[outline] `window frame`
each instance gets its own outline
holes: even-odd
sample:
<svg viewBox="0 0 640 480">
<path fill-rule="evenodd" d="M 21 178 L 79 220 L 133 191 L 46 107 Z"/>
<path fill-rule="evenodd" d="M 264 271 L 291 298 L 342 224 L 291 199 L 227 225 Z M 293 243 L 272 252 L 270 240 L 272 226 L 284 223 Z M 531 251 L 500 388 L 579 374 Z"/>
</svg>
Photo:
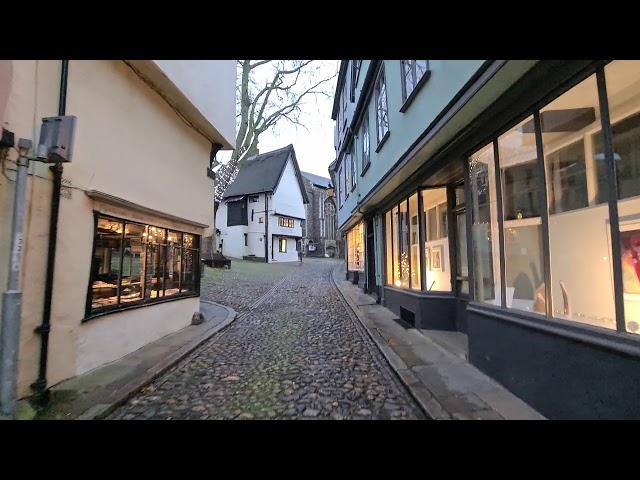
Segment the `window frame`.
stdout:
<svg viewBox="0 0 640 480">
<path fill-rule="evenodd" d="M 402 91 L 402 105 L 399 112 L 405 113 L 421 89 L 427 82 L 430 78 L 431 74 L 430 64 L 430 60 L 425 60 L 426 64 L 426 69 L 420 78 L 417 77 L 417 60 L 400 60 L 401 87 Z M 411 91 L 407 92 L 406 78 L 405 73 L 405 66 L 407 62 L 411 62 L 411 74 L 413 81 L 413 87 Z"/>
<path fill-rule="evenodd" d="M 469 291 L 470 309 L 480 312 L 492 311 L 509 314 L 505 318 L 554 332 L 560 332 L 573 338 L 588 332 L 596 342 L 607 342 L 609 338 L 636 346 L 640 345 L 640 339 L 638 334 L 626 332 L 621 263 L 615 259 L 620 258 L 620 230 L 618 210 L 618 194 L 616 165 L 614 161 L 613 139 L 605 72 L 605 67 L 614 60 L 594 62 L 531 105 L 515 118 L 511 118 L 508 122 L 468 150 L 464 155 L 465 173 L 468 180 L 468 166 L 470 156 L 489 143 L 493 144 L 496 158 L 496 187 L 501 183 L 498 146 L 497 142 L 500 135 L 508 131 L 529 116 L 533 117 L 537 148 L 536 159 L 540 173 L 538 177 L 539 187 L 543 197 L 541 205 L 548 205 L 548 174 L 545 163 L 545 157 L 559 150 L 559 148 L 546 152 L 543 148 L 540 113 L 546 106 L 590 77 L 595 76 L 600 117 L 599 126 L 591 134 L 602 133 L 603 139 L 608 191 L 606 201 L 599 203 L 608 205 L 609 224 L 608 235 L 610 240 L 616 329 L 612 329 L 553 316 L 553 298 L 551 294 L 551 283 L 552 275 L 550 263 L 549 208 L 542 208 L 542 244 L 544 260 L 544 274 L 546 305 L 546 312 L 542 314 L 507 307 L 505 302 L 506 290 L 505 282 L 501 281 L 502 306 L 490 305 L 476 301 L 471 279 Z M 501 276 L 504 275 L 504 239 L 500 241 Z M 499 206 L 503 203 L 502 192 L 497 188 L 496 201 Z M 503 232 L 502 215 L 498 215 L 498 232 Z M 475 273 L 470 262 L 470 278 Z M 466 223 L 470 226 L 470 214 Z"/>
<path fill-rule="evenodd" d="M 377 75 L 374 87 L 374 101 L 376 116 L 376 138 L 377 142 L 376 153 L 378 153 L 388 138 L 390 134 L 389 109 L 388 100 L 388 94 L 385 75 L 385 67 L 382 65 Z M 382 84 L 384 87 L 384 109 L 386 117 L 386 131 L 381 135 L 380 98 L 383 98 L 380 94 Z"/>
<path fill-rule="evenodd" d="M 278 241 L 279 245 L 279 248 L 278 253 L 287 253 L 287 249 L 288 239 L 285 237 L 279 237 Z M 284 249 L 283 251 L 282 247 L 284 243 Z"/>
<path fill-rule="evenodd" d="M 94 221 L 91 261 L 89 265 L 89 270 L 84 318 L 81 323 L 113 313 L 187 298 L 200 296 L 201 272 L 201 265 L 200 254 L 202 235 L 169 227 L 163 227 L 148 223 L 127 219 L 93 209 Z M 126 228 L 126 224 L 133 224 L 164 229 L 164 243 L 158 244 L 160 253 L 160 264 L 164 270 L 167 258 L 167 235 L 169 230 L 181 234 L 182 240 L 181 244 L 179 286 L 181 291 L 184 273 L 185 257 L 185 250 L 191 250 L 196 252 L 197 262 L 194 261 L 194 289 L 167 296 L 164 295 L 164 283 L 163 287 L 163 296 L 155 298 L 145 298 L 146 286 L 142 291 L 142 299 L 130 302 L 121 302 L 120 295 L 122 276 L 122 271 L 119 272 L 117 289 L 118 295 L 116 304 L 96 308 L 92 308 L 92 292 L 94 279 L 92 275 L 92 267 L 97 245 L 97 232 L 98 222 L 101 217 L 112 221 L 121 222 L 123 226 L 122 238 L 120 244 L 120 269 L 122 269 L 125 245 L 124 241 Z M 191 248 L 185 247 L 185 234 L 192 235 L 197 243 L 197 248 Z M 148 251 L 148 243 L 143 243 L 143 254 L 146 258 Z M 140 277 L 146 279 L 147 273 L 146 269 L 140 272 Z"/>
</svg>

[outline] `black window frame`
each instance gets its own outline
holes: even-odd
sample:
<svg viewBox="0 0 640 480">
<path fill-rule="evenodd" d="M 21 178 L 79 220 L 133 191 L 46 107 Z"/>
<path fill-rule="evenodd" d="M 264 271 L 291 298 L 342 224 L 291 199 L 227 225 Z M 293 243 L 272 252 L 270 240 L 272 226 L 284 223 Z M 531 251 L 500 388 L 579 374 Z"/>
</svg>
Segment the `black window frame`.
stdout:
<svg viewBox="0 0 640 480">
<path fill-rule="evenodd" d="M 350 96 L 351 103 L 355 102 L 355 93 L 358 81 L 361 68 L 362 60 L 352 60 L 351 65 L 351 77 Z"/>
<path fill-rule="evenodd" d="M 113 313 L 182 299 L 200 296 L 201 272 L 200 250 L 201 246 L 201 235 L 194 233 L 169 227 L 164 227 L 112 215 L 93 209 L 94 222 L 91 259 L 89 270 L 84 318 L 82 319 L 83 323 L 92 319 Z M 163 295 L 155 298 L 146 298 L 146 287 L 147 269 L 141 269 L 140 275 L 144 280 L 142 288 L 142 299 L 130 302 L 121 302 L 120 296 L 122 277 L 122 264 L 124 256 L 126 224 L 144 225 L 147 230 L 152 227 L 164 230 L 163 243 L 159 244 L 160 257 L 157 264 L 162 266 L 163 273 L 166 265 L 168 248 L 167 237 L 169 230 L 181 234 L 180 258 L 179 293 L 165 296 L 164 276 L 163 279 Z M 100 218 L 123 223 L 122 239 L 120 243 L 120 271 L 118 275 L 118 283 L 117 287 L 118 297 L 116 304 L 92 308 L 93 276 L 93 259 L 95 255 L 97 246 L 97 226 Z M 196 252 L 194 256 L 197 261 L 193 261 L 193 290 L 182 291 L 186 251 Z M 193 236 L 195 248 L 185 246 L 185 234 Z M 147 257 L 149 242 L 143 242 L 143 256 Z"/>
<path fill-rule="evenodd" d="M 422 75 L 418 78 L 417 69 L 417 60 L 401 60 L 400 63 L 401 83 L 402 95 L 402 105 L 400 109 L 400 112 L 404 113 L 409 107 L 420 90 L 427 82 L 431 75 L 430 64 L 429 60 L 424 60 L 426 63 L 426 68 Z M 413 81 L 413 87 L 411 91 L 407 92 L 405 69 L 408 62 L 410 62 L 411 74 Z"/>
<path fill-rule="evenodd" d="M 376 135 L 377 145 L 376 152 L 379 152 L 386 141 L 390 134 L 389 110 L 388 99 L 388 94 L 386 82 L 384 65 L 382 65 L 379 71 L 375 82 L 374 91 L 374 96 L 376 116 Z M 381 93 L 382 85 L 384 88 L 384 111 L 386 119 L 386 131 L 381 134 L 381 107 L 380 100 L 382 97 Z"/>
</svg>

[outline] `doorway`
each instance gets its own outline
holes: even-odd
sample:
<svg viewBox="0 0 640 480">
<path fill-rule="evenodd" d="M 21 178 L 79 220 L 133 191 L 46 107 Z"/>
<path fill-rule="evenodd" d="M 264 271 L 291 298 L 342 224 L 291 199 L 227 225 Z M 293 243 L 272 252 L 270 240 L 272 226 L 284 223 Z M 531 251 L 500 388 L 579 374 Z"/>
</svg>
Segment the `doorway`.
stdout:
<svg viewBox="0 0 640 480">
<path fill-rule="evenodd" d="M 467 329 L 466 316 L 466 309 L 469 298 L 469 276 L 467 250 L 466 206 L 465 203 L 465 187 L 464 180 L 454 186 L 454 191 L 453 200 L 454 205 L 452 210 L 453 214 L 455 245 L 455 283 L 456 305 L 456 326 L 457 330 L 466 333 Z"/>
<path fill-rule="evenodd" d="M 374 230 L 373 218 L 372 218 L 366 222 L 366 251 L 367 273 L 366 293 L 372 293 L 375 291 L 379 298 L 379 293 L 376 288 L 375 263 L 375 253 Z"/>
</svg>

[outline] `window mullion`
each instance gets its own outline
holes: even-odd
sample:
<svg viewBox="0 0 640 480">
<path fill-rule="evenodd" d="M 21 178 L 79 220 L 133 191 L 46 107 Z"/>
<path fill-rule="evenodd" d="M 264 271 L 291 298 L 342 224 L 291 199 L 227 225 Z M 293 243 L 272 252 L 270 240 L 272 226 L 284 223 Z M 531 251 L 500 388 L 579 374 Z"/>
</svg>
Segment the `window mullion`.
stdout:
<svg viewBox="0 0 640 480">
<path fill-rule="evenodd" d="M 470 176 L 469 159 L 467 157 L 463 159 L 463 164 L 465 183 L 465 226 L 467 234 L 467 257 L 468 279 L 468 294 L 471 301 L 475 300 L 474 260 L 473 241 L 473 212 L 472 187 L 471 189 L 472 180 Z"/>
<path fill-rule="evenodd" d="M 601 121 L 605 152 L 605 160 L 607 172 L 608 192 L 609 224 L 611 241 L 612 261 L 616 323 L 616 330 L 621 333 L 626 331 L 624 307 L 623 282 L 620 258 L 622 258 L 620 238 L 618 203 L 617 168 L 614 160 L 613 137 L 610 121 L 605 76 L 603 67 L 599 67 L 596 72 L 596 76 L 599 101 L 601 112 Z"/>
<path fill-rule="evenodd" d="M 549 220 L 548 215 L 549 209 L 547 187 L 546 170 L 544 160 L 544 154 L 541 123 L 539 111 L 534 111 L 534 125 L 537 151 L 538 181 L 540 203 L 542 210 L 541 214 L 542 234 L 542 246 L 545 286 L 545 308 L 547 318 L 553 318 L 552 280 L 552 276 L 550 254 Z"/>
<path fill-rule="evenodd" d="M 500 283 L 501 305 L 503 308 L 507 306 L 506 297 L 506 286 L 505 282 L 506 278 L 505 271 L 505 254 L 504 231 L 502 193 L 501 174 L 500 170 L 499 153 L 498 141 L 496 138 L 493 142 L 494 158 L 494 166 L 496 198 L 495 198 L 497 214 L 499 255 L 499 269 Z M 489 204 L 489 209 L 491 208 Z"/>
<path fill-rule="evenodd" d="M 120 255 L 119 270 L 117 288 L 117 300 L 116 305 L 120 305 L 121 294 L 122 286 L 121 288 L 122 279 L 123 259 L 124 253 L 125 231 L 125 224 L 123 221 L 122 226 L 123 229 L 122 232 L 120 250 Z"/>
</svg>

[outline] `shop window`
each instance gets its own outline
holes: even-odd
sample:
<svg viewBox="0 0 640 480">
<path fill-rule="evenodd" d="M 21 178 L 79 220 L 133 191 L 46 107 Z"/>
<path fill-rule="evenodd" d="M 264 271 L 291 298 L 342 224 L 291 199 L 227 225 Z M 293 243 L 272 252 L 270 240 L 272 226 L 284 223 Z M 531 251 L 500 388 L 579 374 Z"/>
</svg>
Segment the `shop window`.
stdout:
<svg viewBox="0 0 640 480">
<path fill-rule="evenodd" d="M 98 215 L 94 243 L 93 263 L 91 270 L 90 303 L 87 308 L 87 315 L 136 304 L 142 304 L 166 297 L 176 296 L 180 294 L 197 292 L 199 277 L 198 261 L 199 255 L 199 236 L 147 225 L 126 222 Z"/>
<path fill-rule="evenodd" d="M 629 60 L 612 62 L 604 68 L 611 123 L 614 156 L 616 167 L 618 194 L 618 210 L 619 214 L 621 258 L 616 260 L 616 268 L 621 268 L 622 272 L 625 328 L 628 333 L 640 334 L 640 61 Z"/>
<path fill-rule="evenodd" d="M 361 222 L 347 232 L 347 245 L 348 267 L 348 271 L 364 271 L 364 233 L 363 222 Z"/>
<path fill-rule="evenodd" d="M 391 250 L 393 261 L 393 285 L 399 288 L 402 284 L 400 277 L 400 261 L 398 240 L 399 236 L 398 221 L 398 206 L 394 206 L 391 211 L 392 221 L 392 229 L 393 233 L 392 238 L 392 252 Z"/>
<path fill-rule="evenodd" d="M 424 222 L 426 228 L 423 251 L 425 266 L 425 287 L 427 291 L 451 291 L 451 273 L 449 269 L 449 250 L 447 216 L 447 188 L 435 188 L 421 191 L 422 198 Z"/>
<path fill-rule="evenodd" d="M 474 271 L 474 297 L 476 301 L 497 305 L 501 305 L 501 298 L 499 264 L 499 238 L 498 234 L 494 150 L 493 143 L 490 143 L 471 156 L 469 162 L 469 183 L 471 190 L 471 209 L 472 221 L 471 236 Z"/>
<path fill-rule="evenodd" d="M 542 248 L 542 227 L 540 194 L 544 184 L 538 169 L 535 131 L 532 127 L 534 118 L 530 117 L 498 138 L 499 161 L 502 185 L 505 265 L 506 307 L 545 314 L 544 294 L 545 290 Z"/>
<path fill-rule="evenodd" d="M 421 290 L 421 262 L 420 258 L 421 256 L 419 234 L 419 217 L 418 194 L 416 193 L 409 198 L 409 225 L 410 247 L 410 260 L 411 264 L 410 275 L 410 285 L 413 290 Z"/>
<path fill-rule="evenodd" d="M 546 170 L 550 172 L 547 184 L 550 199 L 549 218 L 549 245 L 550 251 L 552 316 L 612 329 L 616 328 L 609 233 L 609 209 L 602 191 L 607 182 L 606 170 L 599 171 L 598 163 L 604 163 L 604 149 L 593 141 L 594 135 L 601 131 L 600 110 L 595 74 L 594 74 L 548 104 L 540 112 L 542 136 Z M 562 189 L 563 182 L 567 185 L 571 180 L 576 189 L 569 197 Z M 564 160 L 566 170 L 561 170 L 560 160 Z M 586 208 L 571 208 L 586 204 Z M 543 293 L 539 302 L 546 301 Z"/>
</svg>

